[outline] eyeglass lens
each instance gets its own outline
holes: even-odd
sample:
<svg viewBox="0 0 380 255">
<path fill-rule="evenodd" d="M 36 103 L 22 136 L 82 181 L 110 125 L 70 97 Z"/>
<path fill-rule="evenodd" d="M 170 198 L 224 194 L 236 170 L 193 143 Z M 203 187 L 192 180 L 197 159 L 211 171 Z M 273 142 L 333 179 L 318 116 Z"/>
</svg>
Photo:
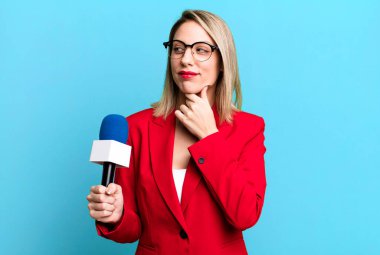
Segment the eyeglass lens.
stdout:
<svg viewBox="0 0 380 255">
<path fill-rule="evenodd" d="M 209 44 L 204 43 L 200 42 L 195 44 L 194 44 L 191 50 L 194 57 L 196 59 L 199 61 L 203 61 L 207 60 L 211 57 L 212 51 L 212 49 Z M 178 58 L 182 58 L 186 51 L 186 46 L 181 42 L 175 41 L 172 43 L 172 47 L 169 47 L 170 54 L 171 58 L 178 59 Z"/>
</svg>

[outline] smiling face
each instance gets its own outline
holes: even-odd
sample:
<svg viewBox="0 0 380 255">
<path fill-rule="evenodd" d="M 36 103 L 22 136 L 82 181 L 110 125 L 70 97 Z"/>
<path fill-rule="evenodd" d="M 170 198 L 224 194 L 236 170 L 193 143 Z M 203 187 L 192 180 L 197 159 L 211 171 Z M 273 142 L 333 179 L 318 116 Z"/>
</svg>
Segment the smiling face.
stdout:
<svg viewBox="0 0 380 255">
<path fill-rule="evenodd" d="M 221 62 L 219 54 L 217 50 L 214 51 L 209 59 L 202 62 L 195 59 L 192 54 L 189 46 L 185 52 L 182 58 L 176 58 L 178 59 L 171 58 L 171 70 L 174 82 L 175 82 L 181 92 L 185 94 L 197 94 L 207 85 L 209 85 L 208 90 L 208 94 L 215 92 L 215 88 L 220 69 L 220 62 Z M 183 42 L 186 44 L 191 45 L 196 42 L 206 42 L 212 45 L 216 46 L 216 43 L 200 25 L 193 21 L 187 21 L 180 26 L 174 35 L 173 40 L 178 40 Z M 195 51 L 195 46 L 192 50 Z"/>
</svg>

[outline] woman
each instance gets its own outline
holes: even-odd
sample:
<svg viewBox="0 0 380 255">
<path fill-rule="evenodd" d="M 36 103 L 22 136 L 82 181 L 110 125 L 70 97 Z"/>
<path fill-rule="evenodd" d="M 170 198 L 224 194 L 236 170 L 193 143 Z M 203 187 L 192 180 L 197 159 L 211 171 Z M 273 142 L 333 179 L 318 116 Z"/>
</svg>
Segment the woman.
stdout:
<svg viewBox="0 0 380 255">
<path fill-rule="evenodd" d="M 242 231 L 253 226 L 258 220 L 263 206 L 266 184 L 264 164 L 264 122 L 261 117 L 240 111 L 241 105 L 241 93 L 235 48 L 232 36 L 225 22 L 214 14 L 204 11 L 186 10 L 171 29 L 169 41 L 163 44 L 168 50 L 168 63 L 164 91 L 161 100 L 147 109 L 127 117 L 130 129 L 127 144 L 133 146 L 130 167 L 117 170 L 116 184 L 93 186 L 88 196 L 90 215 L 95 219 L 98 234 L 117 242 L 139 242 L 136 254 L 247 254 Z"/>
</svg>

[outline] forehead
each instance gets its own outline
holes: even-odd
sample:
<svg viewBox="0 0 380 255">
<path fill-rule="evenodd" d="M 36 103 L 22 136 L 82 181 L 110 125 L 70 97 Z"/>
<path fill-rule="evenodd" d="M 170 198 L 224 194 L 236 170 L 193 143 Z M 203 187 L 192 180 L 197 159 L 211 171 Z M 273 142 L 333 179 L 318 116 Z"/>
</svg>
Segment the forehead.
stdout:
<svg viewBox="0 0 380 255">
<path fill-rule="evenodd" d="M 216 44 L 213 40 L 208 34 L 200 25 L 193 21 L 188 21 L 184 23 L 179 27 L 174 35 L 173 40 L 178 40 L 182 41 L 187 44 L 192 44 L 192 43 L 201 41 L 206 42 L 213 44 Z"/>
</svg>

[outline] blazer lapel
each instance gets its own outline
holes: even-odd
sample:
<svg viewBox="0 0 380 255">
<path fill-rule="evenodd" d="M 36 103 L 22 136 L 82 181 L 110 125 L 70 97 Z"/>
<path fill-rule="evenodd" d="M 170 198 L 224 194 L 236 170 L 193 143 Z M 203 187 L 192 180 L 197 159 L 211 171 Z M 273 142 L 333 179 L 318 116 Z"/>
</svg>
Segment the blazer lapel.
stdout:
<svg viewBox="0 0 380 255">
<path fill-rule="evenodd" d="M 149 145 L 152 168 L 154 177 L 159 190 L 165 202 L 173 215 L 186 232 L 187 228 L 183 213 L 186 209 L 193 194 L 199 184 L 201 179 L 201 175 L 191 157 L 188 165 L 182 191 L 181 204 L 179 204 L 172 173 L 172 164 L 174 143 L 175 127 L 176 118 L 173 111 L 165 120 L 161 117 L 153 117 L 153 120 L 149 124 Z M 219 131 L 224 133 L 229 125 L 225 121 L 219 126 L 219 116 L 216 109 L 215 103 L 212 108 L 217 127 Z"/>
<path fill-rule="evenodd" d="M 186 232 L 187 228 L 178 199 L 172 173 L 172 163 L 174 142 L 175 126 L 175 116 L 173 111 L 165 120 L 161 117 L 155 118 L 149 123 L 149 143 L 150 155 L 153 173 L 153 175 L 159 190 L 165 202 L 173 215 Z"/>
<path fill-rule="evenodd" d="M 184 182 L 182 191 L 181 204 L 181 208 L 183 213 L 184 213 L 187 207 L 191 197 L 200 182 L 201 178 L 201 175 L 198 170 L 197 170 L 192 158 L 190 158 L 190 160 L 189 164 L 187 168 Z"/>
<path fill-rule="evenodd" d="M 185 212 L 191 198 L 200 182 L 202 177 L 200 172 L 197 168 L 196 164 L 193 159 L 194 158 L 190 158 L 190 161 L 188 165 L 186 173 L 182 191 L 181 204 L 182 212 Z M 219 125 L 219 116 L 216 108 L 216 104 L 215 103 L 212 107 L 213 112 L 215 121 L 219 132 L 224 132 L 226 128 L 227 124 L 227 122 L 223 122 L 223 123 Z"/>
</svg>

